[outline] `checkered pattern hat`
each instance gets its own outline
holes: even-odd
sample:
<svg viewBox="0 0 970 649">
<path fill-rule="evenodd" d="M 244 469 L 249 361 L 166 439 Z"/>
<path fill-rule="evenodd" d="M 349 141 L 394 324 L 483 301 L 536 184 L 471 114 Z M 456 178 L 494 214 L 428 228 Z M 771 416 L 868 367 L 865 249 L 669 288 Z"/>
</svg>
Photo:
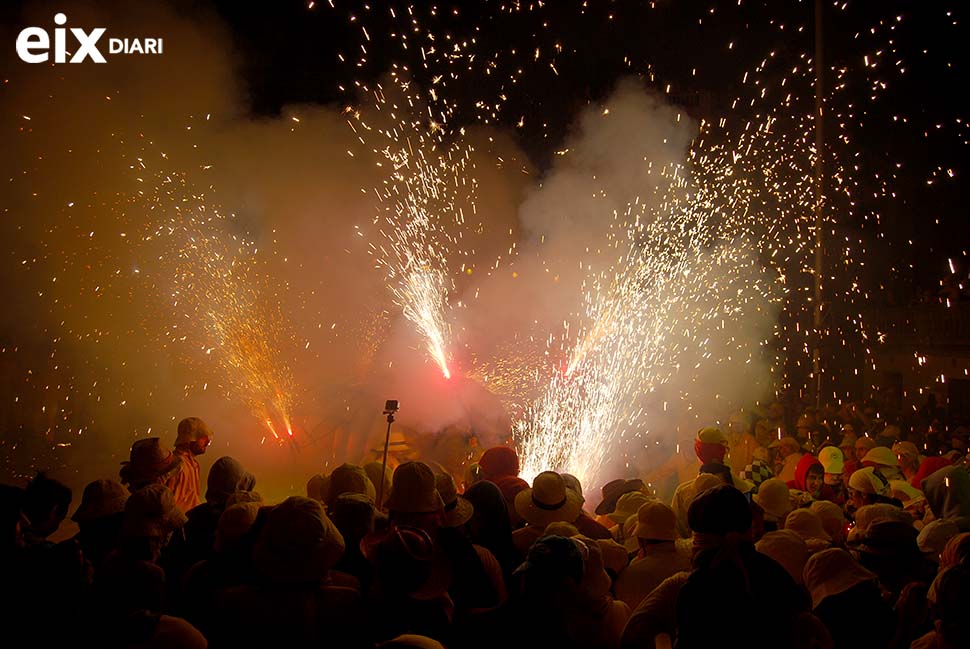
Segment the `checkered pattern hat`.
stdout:
<svg viewBox="0 0 970 649">
<path fill-rule="evenodd" d="M 761 460 L 755 459 L 752 463 L 748 465 L 740 472 L 740 477 L 754 484 L 754 492 L 757 492 L 762 482 L 774 477 L 773 471 L 766 463 Z"/>
</svg>

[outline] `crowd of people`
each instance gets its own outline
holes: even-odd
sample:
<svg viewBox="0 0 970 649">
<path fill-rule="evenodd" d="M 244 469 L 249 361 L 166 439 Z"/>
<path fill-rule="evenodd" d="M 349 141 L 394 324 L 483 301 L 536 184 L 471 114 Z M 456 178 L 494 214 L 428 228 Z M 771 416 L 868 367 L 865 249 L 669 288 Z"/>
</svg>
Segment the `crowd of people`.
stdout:
<svg viewBox="0 0 970 649">
<path fill-rule="evenodd" d="M 704 427 L 693 438 L 693 463 L 672 459 L 641 475 L 616 476 L 592 494 L 573 475 L 546 470 L 526 481 L 512 446 L 494 446 L 481 453 L 458 474 L 433 461 L 406 460 L 392 468 L 374 459 L 310 477 L 304 494 L 267 504 L 256 490 L 258 480 L 231 456 L 215 460 L 203 483 L 198 456 L 206 452 L 214 432 L 198 417 L 181 421 L 173 450 L 160 437 L 137 440 L 118 475 L 88 483 L 71 517 L 79 533 L 57 544 L 50 540 L 72 510 L 72 491 L 41 472 L 24 487 L 0 486 L 5 630 L 12 646 L 193 647 L 573 647 L 577 649 L 742 647 L 953 649 L 970 647 L 970 472 L 964 442 L 944 430 L 885 424 L 869 435 L 860 420 L 821 417 L 809 409 L 788 427 L 782 412 L 755 419 L 738 412 L 724 428 Z M 653 484 L 657 478 L 683 477 L 670 489 Z"/>
</svg>

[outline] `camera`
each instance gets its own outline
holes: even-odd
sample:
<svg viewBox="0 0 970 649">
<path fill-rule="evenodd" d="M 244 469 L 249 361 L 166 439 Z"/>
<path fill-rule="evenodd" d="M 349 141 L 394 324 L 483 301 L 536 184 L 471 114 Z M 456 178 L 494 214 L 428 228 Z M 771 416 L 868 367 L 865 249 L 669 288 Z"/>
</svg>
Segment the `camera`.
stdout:
<svg viewBox="0 0 970 649">
<path fill-rule="evenodd" d="M 399 409 L 399 404 L 398 400 L 387 400 L 385 403 L 384 410 L 383 414 L 392 414 L 396 413 Z"/>
</svg>

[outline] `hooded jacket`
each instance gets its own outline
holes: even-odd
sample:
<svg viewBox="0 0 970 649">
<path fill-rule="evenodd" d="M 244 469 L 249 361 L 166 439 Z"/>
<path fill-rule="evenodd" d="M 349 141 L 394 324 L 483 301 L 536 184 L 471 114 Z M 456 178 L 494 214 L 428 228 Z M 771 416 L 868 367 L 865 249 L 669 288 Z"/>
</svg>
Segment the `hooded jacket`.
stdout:
<svg viewBox="0 0 970 649">
<path fill-rule="evenodd" d="M 937 519 L 952 519 L 960 529 L 965 531 L 970 530 L 970 475 L 963 467 L 949 466 L 935 472 L 922 481 L 922 489 L 932 512 Z"/>
<path fill-rule="evenodd" d="M 805 454 L 800 459 L 795 469 L 795 475 L 794 479 L 787 482 L 787 486 L 792 489 L 808 492 L 806 484 L 807 473 L 811 467 L 817 465 L 822 468 L 821 462 L 814 456 L 810 454 Z M 834 501 L 838 495 L 831 486 L 823 484 L 816 499 Z M 811 494 L 814 498 L 816 494 Z"/>
</svg>

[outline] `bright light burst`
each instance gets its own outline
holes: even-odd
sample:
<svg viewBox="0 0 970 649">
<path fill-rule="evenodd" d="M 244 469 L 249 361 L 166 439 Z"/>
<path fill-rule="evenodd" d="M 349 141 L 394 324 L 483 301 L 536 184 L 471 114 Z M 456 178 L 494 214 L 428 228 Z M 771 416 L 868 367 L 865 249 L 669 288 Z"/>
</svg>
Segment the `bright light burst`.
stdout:
<svg viewBox="0 0 970 649">
<path fill-rule="evenodd" d="M 371 127 L 360 111 L 348 110 L 351 126 L 364 143 L 367 135 L 381 142 L 372 152 L 378 156 L 378 167 L 389 169 L 382 186 L 374 189 L 383 207 L 376 223 L 385 242 L 370 246 L 379 266 L 385 269 L 394 300 L 424 339 L 427 351 L 446 379 L 450 379 L 449 354 L 451 331 L 446 316 L 449 294 L 456 290 L 452 272 L 453 248 L 459 248 L 464 224 L 464 203 L 474 210 L 475 179 L 472 175 L 471 147 L 458 139 L 451 144 L 444 139 L 447 109 L 442 109 L 436 121 L 429 106 L 425 110 L 426 116 L 414 116 L 425 99 L 414 94 L 410 83 L 396 73 L 391 75 L 391 92 L 397 99 L 388 99 L 381 84 L 371 91 L 363 85 L 361 89 L 372 97 L 377 122 L 391 120 L 388 126 Z"/>
<path fill-rule="evenodd" d="M 228 395 L 245 403 L 256 419 L 278 440 L 294 437 L 292 416 L 295 387 L 292 375 L 283 353 L 289 334 L 277 301 L 267 299 L 268 279 L 263 270 L 254 244 L 230 234 L 229 223 L 232 217 L 223 214 L 204 195 L 193 190 L 183 173 L 158 173 L 156 191 L 143 197 L 149 204 L 150 212 L 159 214 L 152 231 L 143 238 L 147 247 L 160 246 L 158 257 L 161 272 L 153 279 L 168 291 L 167 298 L 173 318 L 164 333 L 171 343 L 185 345 L 190 362 L 203 364 L 204 372 L 211 373 L 212 363 L 220 370 L 215 378 L 226 385 Z"/>
</svg>

